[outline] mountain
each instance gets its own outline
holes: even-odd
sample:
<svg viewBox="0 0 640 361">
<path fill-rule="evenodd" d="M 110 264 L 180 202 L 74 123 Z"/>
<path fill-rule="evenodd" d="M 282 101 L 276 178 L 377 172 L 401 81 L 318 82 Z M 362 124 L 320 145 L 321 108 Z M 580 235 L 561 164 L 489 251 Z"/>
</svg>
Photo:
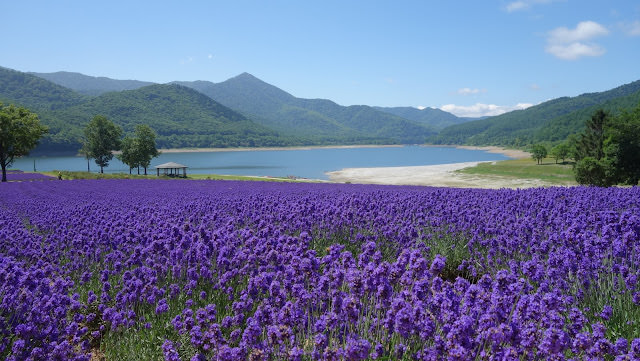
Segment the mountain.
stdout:
<svg viewBox="0 0 640 361">
<path fill-rule="evenodd" d="M 371 142 L 386 143 L 423 143 L 427 137 L 436 133 L 433 127 L 425 125 L 363 105 L 351 106 L 341 106 L 329 100 L 319 99 L 304 99 L 296 97 L 247 73 L 244 73 L 221 83 L 201 82 L 177 82 L 179 84 L 191 87 L 223 104 L 244 114 L 251 119 L 258 123 L 281 132 L 313 141 L 342 140 L 342 142 L 352 142 L 358 139 L 367 139 Z"/>
<path fill-rule="evenodd" d="M 69 89 L 45 80 L 35 76 L 6 68 L 0 67 L 0 101 L 7 103 L 17 103 L 30 109 L 36 111 L 49 111 L 79 104 L 87 100 L 87 98 Z"/>
<path fill-rule="evenodd" d="M 60 71 L 52 73 L 36 73 L 34 72 L 28 73 L 47 80 L 54 83 L 73 90 L 84 95 L 97 96 L 108 92 L 130 90 L 134 90 L 146 86 L 154 84 L 155 83 L 135 80 L 118 80 L 105 77 L 95 77 L 73 72 Z"/>
<path fill-rule="evenodd" d="M 132 131 L 136 124 L 147 124 L 158 133 L 157 142 L 159 147 L 217 147 L 240 146 L 277 146 L 297 144 L 295 140 L 280 136 L 276 132 L 253 122 L 242 115 L 192 89 L 174 84 L 152 85 L 129 91 L 111 92 L 95 97 L 85 96 L 30 74 L 0 68 L 0 98 L 4 103 L 24 106 L 36 112 L 43 123 L 49 127 L 49 134 L 45 136 L 34 152 L 42 154 L 78 152 L 84 127 L 96 114 L 105 115 L 128 132 Z"/>
<path fill-rule="evenodd" d="M 94 98 L 80 105 L 61 110 L 53 114 L 59 119 L 64 119 L 68 123 L 81 127 L 96 114 L 104 115 L 122 127 L 125 132 L 132 132 L 137 124 L 148 124 L 157 134 L 158 147 L 165 148 L 245 146 L 266 145 L 283 145 L 276 132 L 254 123 L 242 115 L 224 106 L 201 93 L 189 88 L 175 84 L 156 84 L 137 89 L 119 92 L 110 92 Z"/>
<path fill-rule="evenodd" d="M 551 100 L 523 110 L 519 110 L 492 117 L 451 126 L 444 129 L 436 136 L 431 137 L 428 141 L 437 144 L 498 145 L 503 146 L 521 147 L 541 142 L 555 142 L 563 140 L 570 134 L 581 132 L 585 122 L 595 110 L 601 107 L 616 112 L 633 107 L 640 102 L 640 80 L 607 91 L 594 93 L 587 93 L 574 97 L 563 97 Z"/>
<path fill-rule="evenodd" d="M 428 107 L 421 109 L 410 107 L 373 107 L 377 110 L 398 116 L 415 122 L 419 124 L 431 127 L 437 130 L 440 130 L 449 126 L 475 120 L 471 118 L 458 117 L 448 112 L 438 109 Z"/>
</svg>

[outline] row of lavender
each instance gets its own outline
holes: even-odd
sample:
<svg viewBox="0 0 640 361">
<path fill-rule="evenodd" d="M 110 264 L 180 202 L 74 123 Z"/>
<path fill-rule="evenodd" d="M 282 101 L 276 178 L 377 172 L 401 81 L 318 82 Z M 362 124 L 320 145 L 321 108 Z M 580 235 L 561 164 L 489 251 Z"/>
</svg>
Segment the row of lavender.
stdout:
<svg viewBox="0 0 640 361">
<path fill-rule="evenodd" d="M 7 181 L 19 181 L 52 180 L 56 178 L 44 174 L 38 173 L 33 173 L 25 172 L 18 170 L 7 170 L 6 173 Z"/>
<path fill-rule="evenodd" d="M 436 188 L 214 181 L 101 180 L 81 181 L 10 183 L 0 189 L 0 358 L 11 360 L 69 359 L 88 360 L 91 354 L 102 354 L 112 359 L 220 360 L 303 359 L 412 359 L 430 360 L 507 359 L 632 359 L 640 357 L 640 294 L 637 282 L 640 253 L 640 188 L 561 188 L 518 190 L 473 190 Z"/>
</svg>

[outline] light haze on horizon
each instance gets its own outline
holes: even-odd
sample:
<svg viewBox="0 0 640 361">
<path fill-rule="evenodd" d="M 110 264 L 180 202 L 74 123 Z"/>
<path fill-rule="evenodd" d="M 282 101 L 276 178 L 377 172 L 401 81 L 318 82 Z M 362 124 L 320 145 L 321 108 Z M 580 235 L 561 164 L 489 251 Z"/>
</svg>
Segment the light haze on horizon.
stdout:
<svg viewBox="0 0 640 361">
<path fill-rule="evenodd" d="M 0 66 L 27 72 L 71 71 L 93 76 L 159 82 L 204 80 L 220 83 L 245 71 L 297 97 L 328 99 L 342 105 L 407 106 L 440 108 L 460 116 L 495 115 L 555 98 L 607 90 L 640 79 L 640 3 L 636 1 L 521 0 L 517 1 L 301 1 L 185 1 L 112 1 L 106 2 L 58 1 L 4 1 L 0 30 L 5 35 L 0 58 Z"/>
</svg>

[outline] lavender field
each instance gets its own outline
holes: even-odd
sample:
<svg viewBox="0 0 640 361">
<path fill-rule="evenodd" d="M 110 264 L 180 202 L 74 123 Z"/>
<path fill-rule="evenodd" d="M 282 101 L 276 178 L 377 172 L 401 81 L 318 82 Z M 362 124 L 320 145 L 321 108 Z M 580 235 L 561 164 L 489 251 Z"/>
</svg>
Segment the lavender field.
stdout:
<svg viewBox="0 0 640 361">
<path fill-rule="evenodd" d="M 492 190 L 322 184 L 286 184 L 261 182 L 152 180 L 81 180 L 73 181 L 15 182 L 0 184 L 0 359 L 13 360 L 464 360 L 632 360 L 640 358 L 640 188 L 559 188 L 516 190 Z"/>
</svg>

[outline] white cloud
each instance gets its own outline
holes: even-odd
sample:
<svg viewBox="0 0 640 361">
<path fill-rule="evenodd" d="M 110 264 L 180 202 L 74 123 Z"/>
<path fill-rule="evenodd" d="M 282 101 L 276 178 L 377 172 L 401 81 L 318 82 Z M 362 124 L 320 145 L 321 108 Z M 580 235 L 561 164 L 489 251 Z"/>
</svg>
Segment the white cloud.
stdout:
<svg viewBox="0 0 640 361">
<path fill-rule="evenodd" d="M 632 23 L 623 24 L 622 26 L 627 35 L 632 36 L 640 36 L 640 21 L 636 21 Z"/>
<path fill-rule="evenodd" d="M 566 60 L 575 60 L 581 57 L 586 56 L 591 56 L 593 57 L 602 55 L 606 52 L 605 49 L 596 44 L 586 44 L 575 42 L 577 43 L 552 45 L 547 46 L 546 51 L 561 59 Z"/>
<path fill-rule="evenodd" d="M 512 12 L 529 9 L 530 8 L 534 5 L 551 3 L 558 0 L 517 0 L 519 1 L 514 1 L 507 4 L 506 7 L 507 12 Z"/>
<path fill-rule="evenodd" d="M 506 9 L 508 12 L 512 12 L 525 9 L 530 7 L 530 4 L 524 1 L 517 1 L 510 3 L 506 6 Z"/>
<path fill-rule="evenodd" d="M 208 54 L 207 58 L 208 56 L 208 59 L 212 59 L 213 57 L 213 55 L 212 54 Z"/>
<path fill-rule="evenodd" d="M 486 93 L 486 89 L 480 89 L 474 88 L 476 89 L 466 88 L 460 88 L 462 89 L 458 89 L 457 93 L 461 95 L 472 95 L 482 93 Z"/>
<path fill-rule="evenodd" d="M 423 106 L 419 105 L 421 106 L 417 106 L 415 107 L 419 110 L 423 110 L 427 108 L 426 106 Z"/>
<path fill-rule="evenodd" d="M 575 29 L 569 29 L 565 27 L 560 27 L 550 31 L 548 41 L 551 43 L 570 43 L 589 40 L 595 37 L 607 35 L 609 32 L 605 27 L 593 21 L 583 21 L 578 24 Z"/>
<path fill-rule="evenodd" d="M 451 104 L 443 105 L 440 109 L 451 113 L 459 117 L 473 117 L 494 116 L 515 110 L 519 110 L 526 109 L 534 104 L 528 103 L 521 103 L 511 106 L 505 106 L 490 104 L 477 103 L 470 106 L 466 106 Z"/>
<path fill-rule="evenodd" d="M 583 21 L 578 24 L 575 29 L 569 29 L 565 27 L 560 27 L 553 30 L 548 33 L 546 52 L 547 52 L 561 59 L 568 60 L 575 60 L 584 56 L 602 56 L 606 50 L 596 43 L 589 42 L 591 39 L 609 34 L 609 30 L 603 26 L 593 21 Z"/>
</svg>

